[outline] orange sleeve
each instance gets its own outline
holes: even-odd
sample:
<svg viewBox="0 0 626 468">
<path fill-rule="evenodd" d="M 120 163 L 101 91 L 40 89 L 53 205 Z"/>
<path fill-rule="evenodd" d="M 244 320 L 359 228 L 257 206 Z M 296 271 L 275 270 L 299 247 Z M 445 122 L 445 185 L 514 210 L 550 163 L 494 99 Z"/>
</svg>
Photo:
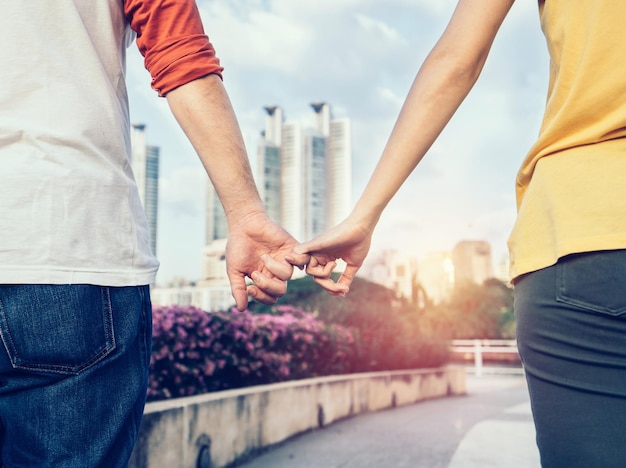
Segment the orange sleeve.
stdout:
<svg viewBox="0 0 626 468">
<path fill-rule="evenodd" d="M 162 97 L 170 91 L 186 83 L 210 74 L 217 74 L 221 77 L 222 68 L 213 47 L 204 31 L 199 12 L 194 0 L 124 0 L 124 12 L 132 28 L 137 34 L 136 44 L 144 58 L 145 66 L 152 76 L 152 86 Z"/>
</svg>

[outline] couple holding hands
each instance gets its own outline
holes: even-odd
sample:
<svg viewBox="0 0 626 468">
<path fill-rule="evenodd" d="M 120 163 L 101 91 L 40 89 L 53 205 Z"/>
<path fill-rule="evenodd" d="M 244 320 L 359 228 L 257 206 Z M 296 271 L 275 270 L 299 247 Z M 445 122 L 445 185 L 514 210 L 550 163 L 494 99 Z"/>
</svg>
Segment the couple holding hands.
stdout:
<svg viewBox="0 0 626 468">
<path fill-rule="evenodd" d="M 149 248 L 148 228 L 130 166 L 129 115 L 124 52 L 133 35 L 152 77 L 152 87 L 164 98 L 201 159 L 222 203 L 228 223 L 227 271 L 237 308 L 246 309 L 249 297 L 271 305 L 284 293 L 295 266 L 303 268 L 330 294 L 344 296 L 368 253 L 373 232 L 383 210 L 432 145 L 478 79 L 494 39 L 515 0 L 459 0 L 449 24 L 417 73 L 376 169 L 351 213 L 341 224 L 302 244 L 268 218 L 254 183 L 238 123 L 221 80 L 222 67 L 205 32 L 194 0 L 133 0 L 41 0 L 37 2 L 4 2 L 0 25 L 2 86 L 0 90 L 0 221 L 0 350 L 0 462 L 3 466 L 126 467 L 136 439 L 144 407 L 150 360 L 151 310 L 148 285 L 154 283 L 159 262 Z M 528 384 L 543 467 L 625 467 L 626 371 L 626 199 L 626 62 L 624 58 L 626 3 L 622 0 L 538 0 L 539 13 L 550 56 L 550 79 L 544 119 L 538 139 L 522 163 L 516 182 L 518 217 L 509 241 L 518 341 Z M 336 283 L 330 276 L 338 258 L 347 265 Z"/>
</svg>

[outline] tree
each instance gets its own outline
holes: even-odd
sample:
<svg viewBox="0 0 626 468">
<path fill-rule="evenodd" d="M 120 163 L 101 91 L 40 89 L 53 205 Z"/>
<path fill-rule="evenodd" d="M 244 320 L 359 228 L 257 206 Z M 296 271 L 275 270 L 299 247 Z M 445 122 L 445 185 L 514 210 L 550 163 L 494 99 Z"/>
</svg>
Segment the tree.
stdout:
<svg viewBox="0 0 626 468">
<path fill-rule="evenodd" d="M 357 277 L 352 283 L 350 293 L 344 298 L 331 296 L 316 285 L 310 276 L 290 282 L 287 294 L 279 300 L 279 304 L 288 304 L 302 309 L 311 313 L 325 323 L 342 325 L 355 331 L 358 349 L 358 361 L 354 367 L 361 371 L 402 369 L 421 367 L 431 367 L 440 365 L 448 359 L 447 343 L 437 336 L 422 334 L 420 317 L 417 306 L 407 299 L 397 297 L 395 292 L 383 286 Z M 251 306 L 254 313 L 271 311 L 271 307 L 255 303 Z"/>
<path fill-rule="evenodd" d="M 498 279 L 488 279 L 481 285 L 466 283 L 457 286 L 448 302 L 440 304 L 425 313 L 424 322 L 429 331 L 440 336 L 449 338 L 480 339 L 490 339 L 511 338 L 515 337 L 513 309 L 513 289 Z"/>
</svg>

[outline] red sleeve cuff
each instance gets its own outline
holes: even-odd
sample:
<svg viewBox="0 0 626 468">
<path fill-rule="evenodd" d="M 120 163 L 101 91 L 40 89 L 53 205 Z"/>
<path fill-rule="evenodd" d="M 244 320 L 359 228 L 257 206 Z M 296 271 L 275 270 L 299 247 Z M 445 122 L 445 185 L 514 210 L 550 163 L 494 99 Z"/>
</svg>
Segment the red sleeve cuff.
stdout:
<svg viewBox="0 0 626 468">
<path fill-rule="evenodd" d="M 152 76 L 152 86 L 162 97 L 170 91 L 186 83 L 210 74 L 218 74 L 221 78 L 222 68 L 208 37 L 205 35 L 198 10 L 194 0 L 124 0 L 124 10 L 132 28 L 137 34 L 137 45 L 144 58 L 145 66 Z"/>
</svg>

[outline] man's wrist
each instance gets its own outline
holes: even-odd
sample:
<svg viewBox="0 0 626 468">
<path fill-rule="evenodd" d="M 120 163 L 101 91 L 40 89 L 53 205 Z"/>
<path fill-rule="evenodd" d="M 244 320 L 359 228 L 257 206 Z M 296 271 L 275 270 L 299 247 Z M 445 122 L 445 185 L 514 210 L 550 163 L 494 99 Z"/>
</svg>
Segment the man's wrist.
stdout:
<svg viewBox="0 0 626 468">
<path fill-rule="evenodd" d="M 253 206 L 249 206 L 248 204 L 243 203 L 241 204 L 248 205 L 237 209 L 226 211 L 226 216 L 229 230 L 239 225 L 249 225 L 252 223 L 266 222 L 268 219 L 267 213 L 261 204 L 253 204 Z"/>
</svg>

